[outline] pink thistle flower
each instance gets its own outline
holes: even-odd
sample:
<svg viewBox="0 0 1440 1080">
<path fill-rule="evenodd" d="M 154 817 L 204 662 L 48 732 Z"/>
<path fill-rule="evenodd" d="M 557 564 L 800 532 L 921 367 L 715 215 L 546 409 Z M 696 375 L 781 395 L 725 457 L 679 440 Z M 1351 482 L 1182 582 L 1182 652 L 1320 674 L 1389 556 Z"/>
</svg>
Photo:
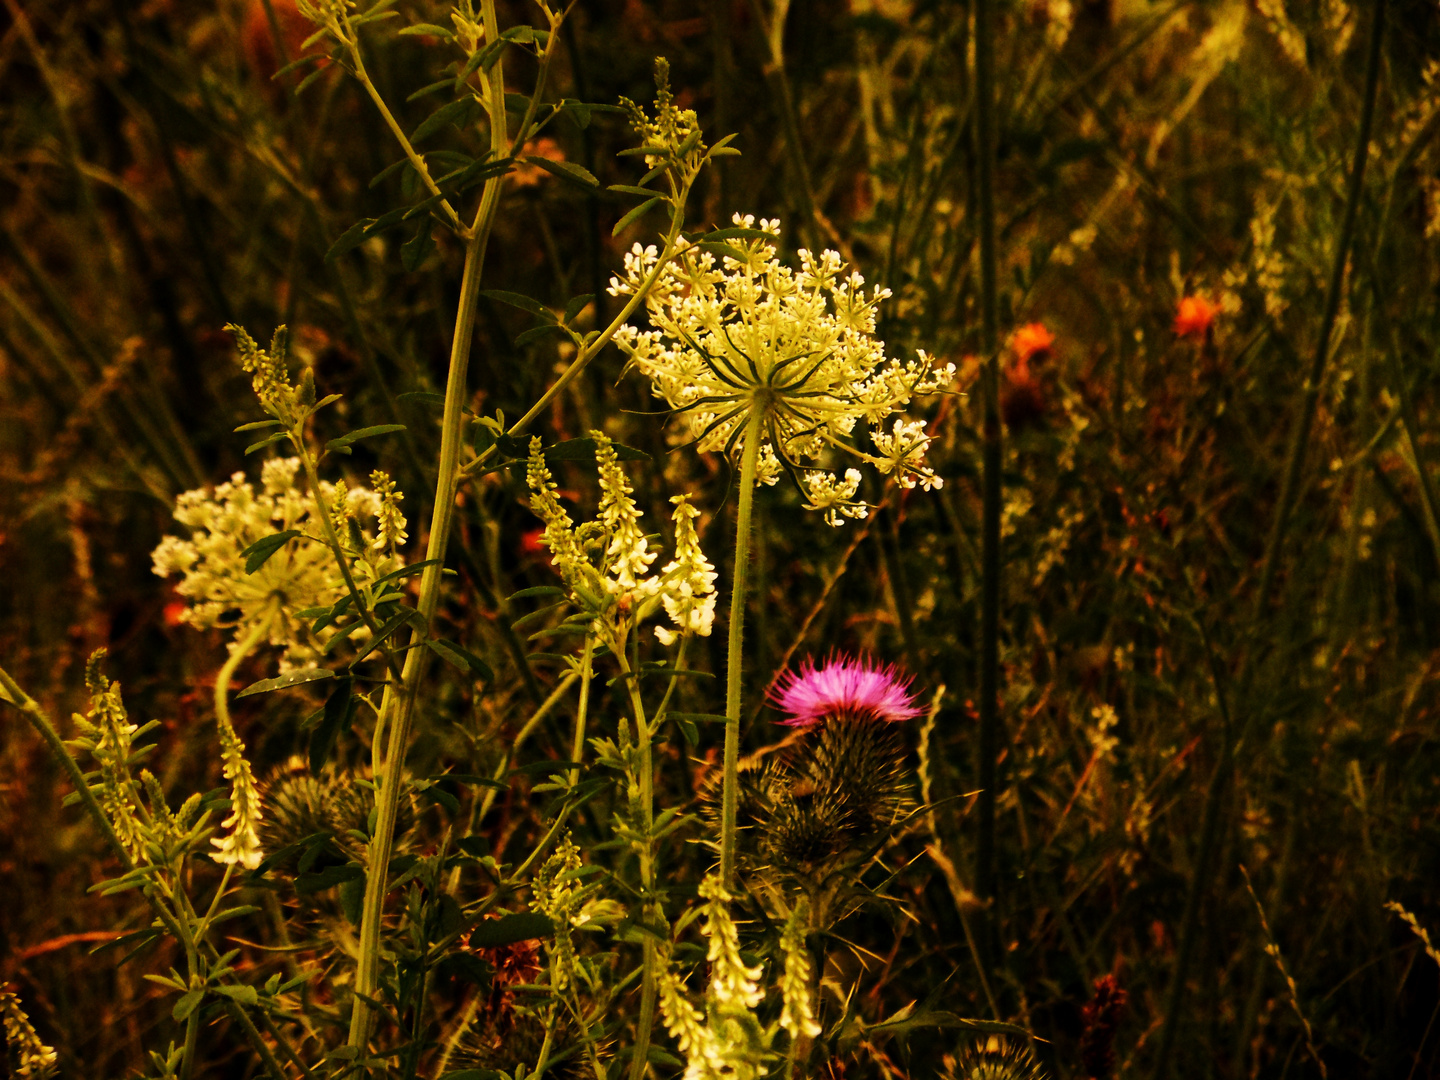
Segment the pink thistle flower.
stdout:
<svg viewBox="0 0 1440 1080">
<path fill-rule="evenodd" d="M 881 665 L 868 658 L 853 658 L 833 653 L 819 669 L 810 659 L 804 660 L 799 672 L 785 672 L 770 695 L 771 703 L 790 718 L 780 722 L 793 727 L 808 727 L 826 718 L 838 717 L 891 722 L 899 722 L 919 716 L 923 711 L 915 706 L 909 678 L 892 665 Z"/>
</svg>

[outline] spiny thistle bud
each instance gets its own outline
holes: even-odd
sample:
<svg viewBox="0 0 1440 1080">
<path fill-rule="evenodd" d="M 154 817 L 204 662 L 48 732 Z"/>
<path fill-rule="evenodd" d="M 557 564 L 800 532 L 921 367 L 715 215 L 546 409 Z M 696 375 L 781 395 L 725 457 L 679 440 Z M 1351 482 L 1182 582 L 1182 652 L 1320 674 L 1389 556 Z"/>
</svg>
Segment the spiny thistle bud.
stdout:
<svg viewBox="0 0 1440 1080">
<path fill-rule="evenodd" d="M 351 771 L 326 769 L 318 774 L 311 772 L 303 758 L 296 756 L 269 774 L 261 788 L 265 815 L 261 827 L 261 837 L 266 850 L 278 851 L 321 833 L 330 833 L 337 848 L 347 856 L 358 859 L 364 855 L 365 845 L 353 836 L 354 832 L 366 833 L 370 812 L 374 803 L 373 795 L 357 781 L 357 774 Z M 402 798 L 399 804 L 394 843 L 397 851 L 403 850 L 407 837 L 414 825 L 414 808 L 412 799 Z M 292 864 L 298 854 L 281 865 Z"/>
<path fill-rule="evenodd" d="M 44 1045 L 11 986 L 5 983 L 0 989 L 0 1020 L 3 1020 L 6 1042 L 11 1051 L 16 1070 L 15 1075 L 26 1080 L 47 1080 L 57 1074 L 57 1054 L 53 1048 Z"/>
<path fill-rule="evenodd" d="M 944 1063 L 946 1080 L 1045 1080 L 1045 1073 L 1026 1044 L 1002 1036 L 992 1035 L 983 1041 L 978 1041 L 970 1046 L 955 1059 L 947 1058 Z"/>
</svg>

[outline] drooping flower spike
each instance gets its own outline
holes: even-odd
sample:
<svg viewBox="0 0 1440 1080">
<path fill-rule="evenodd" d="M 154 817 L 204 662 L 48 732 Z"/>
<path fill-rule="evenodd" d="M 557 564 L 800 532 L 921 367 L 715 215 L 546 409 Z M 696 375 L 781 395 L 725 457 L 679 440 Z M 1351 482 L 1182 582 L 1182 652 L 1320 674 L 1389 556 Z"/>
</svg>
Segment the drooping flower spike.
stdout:
<svg viewBox="0 0 1440 1080">
<path fill-rule="evenodd" d="M 795 727 L 808 727 L 829 718 L 898 722 L 918 717 L 923 710 L 915 706 L 909 678 L 892 665 L 883 665 L 865 657 L 856 658 L 834 653 L 818 669 L 811 659 L 804 660 L 798 672 L 786 672 L 770 695 L 772 704 L 789 717 L 781 723 Z"/>
</svg>

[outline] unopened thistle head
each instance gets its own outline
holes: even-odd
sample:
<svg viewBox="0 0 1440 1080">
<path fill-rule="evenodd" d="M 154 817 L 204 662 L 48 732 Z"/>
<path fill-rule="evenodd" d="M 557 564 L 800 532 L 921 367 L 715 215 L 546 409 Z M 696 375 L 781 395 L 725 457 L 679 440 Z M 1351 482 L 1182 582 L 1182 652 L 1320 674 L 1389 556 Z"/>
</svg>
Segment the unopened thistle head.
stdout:
<svg viewBox="0 0 1440 1080">
<path fill-rule="evenodd" d="M 889 359 L 875 334 L 877 306 L 891 293 L 882 287 L 866 291 L 864 279 L 831 250 L 817 257 L 802 248 L 798 272 L 780 263 L 777 255 L 778 221 L 760 221 L 761 236 L 731 241 L 718 263 L 712 251 L 689 246 L 663 270 L 646 299 L 650 330 L 625 325 L 615 338 L 634 366 L 652 379 L 655 393 L 682 415 L 700 450 L 739 453 L 752 415 L 759 422 L 758 480 L 772 485 L 784 470 L 794 478 L 811 509 L 822 511 L 830 524 L 867 515 L 868 507 L 857 498 L 861 474 L 852 468 L 838 474 L 831 466 L 847 456 L 871 464 L 906 487 L 941 487 L 941 481 L 923 461 L 930 440 L 922 423 L 900 415 L 915 395 L 937 392 L 954 380 L 953 364 L 938 368 L 922 350 L 912 362 Z M 611 295 L 635 294 L 660 260 L 657 248 L 637 245 L 625 259 L 624 277 L 611 279 Z M 869 432 L 870 451 L 855 442 L 861 423 Z M 735 215 L 736 226 L 753 230 L 754 217 Z"/>
</svg>

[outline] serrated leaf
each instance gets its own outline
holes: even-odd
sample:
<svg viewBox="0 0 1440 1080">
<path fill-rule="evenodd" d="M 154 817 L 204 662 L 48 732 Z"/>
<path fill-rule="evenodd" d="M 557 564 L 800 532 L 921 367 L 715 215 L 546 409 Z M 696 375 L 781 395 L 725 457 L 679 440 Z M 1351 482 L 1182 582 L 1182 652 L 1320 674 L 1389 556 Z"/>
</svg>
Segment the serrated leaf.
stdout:
<svg viewBox="0 0 1440 1080">
<path fill-rule="evenodd" d="M 554 323 L 555 316 L 550 310 L 529 296 L 504 290 L 488 290 L 480 290 L 480 295 L 523 310 Z"/>
<path fill-rule="evenodd" d="M 280 431 L 252 444 L 245 449 L 244 456 L 246 456 L 265 447 L 288 437 L 288 433 L 284 431 Z"/>
<path fill-rule="evenodd" d="M 484 660 L 449 639 L 427 639 L 425 643 L 429 648 L 448 663 L 460 670 L 469 672 L 486 682 L 494 681 L 493 671 Z"/>
<path fill-rule="evenodd" d="M 410 137 L 412 143 L 417 143 L 449 124 L 454 123 L 458 126 L 463 126 L 470 110 L 476 106 L 472 98 L 468 97 L 447 103 L 433 112 L 415 128 Z"/>
<path fill-rule="evenodd" d="M 178 1000 L 172 1009 L 172 1018 L 177 1022 L 184 1022 L 200 1005 L 204 997 L 205 991 L 201 989 L 195 989 L 187 992 Z"/>
<path fill-rule="evenodd" d="M 521 159 L 526 163 L 540 168 L 587 190 L 600 187 L 598 179 L 584 167 L 570 161 L 535 156 Z"/>
<path fill-rule="evenodd" d="M 507 603 L 522 599 L 556 596 L 564 596 L 564 590 L 557 586 L 535 586 L 522 589 L 505 598 Z"/>
<path fill-rule="evenodd" d="M 374 190 L 393 174 L 409 164 L 409 157 L 403 157 L 376 174 L 369 182 L 368 189 Z"/>
<path fill-rule="evenodd" d="M 566 305 L 562 321 L 567 324 L 577 317 L 594 298 L 594 294 L 584 294 L 572 298 Z"/>
<path fill-rule="evenodd" d="M 258 995 L 254 987 L 247 985 L 239 985 L 235 986 L 218 986 L 213 988 L 213 992 L 245 1005 L 253 1007 L 258 1004 Z"/>
<path fill-rule="evenodd" d="M 292 539 L 303 534 L 298 530 L 288 530 L 259 539 L 239 553 L 246 558 L 245 573 L 252 574 L 262 567 L 273 555 Z"/>
<path fill-rule="evenodd" d="M 548 917 L 537 912 L 510 913 L 497 920 L 484 921 L 472 931 L 469 944 L 472 949 L 485 948 L 496 948 L 514 943 L 546 937 L 553 934 L 553 925 Z"/>
<path fill-rule="evenodd" d="M 728 722 L 728 717 L 722 714 L 691 712 L 671 712 L 667 714 L 669 718 L 679 721 L 714 723 L 724 723 Z"/>
<path fill-rule="evenodd" d="M 454 33 L 442 26 L 429 23 L 419 23 L 407 27 L 398 31 L 397 36 L 408 36 L 427 35 L 440 37 L 446 40 L 454 40 Z"/>
<path fill-rule="evenodd" d="M 562 326 L 552 323 L 545 323 L 525 331 L 515 337 L 514 344 L 518 347 L 522 347 L 535 340 L 553 333 L 565 334 L 566 330 Z"/>
<path fill-rule="evenodd" d="M 427 216 L 421 223 L 414 237 L 401 246 L 401 262 L 407 272 L 415 272 L 435 249 L 435 245 L 431 220 Z"/>
<path fill-rule="evenodd" d="M 663 200 L 663 196 L 656 196 L 638 205 L 631 210 L 618 221 L 612 230 L 612 237 L 617 235 Z"/>
<path fill-rule="evenodd" d="M 405 424 L 384 424 L 362 428 L 330 441 L 326 445 L 327 450 L 334 450 L 346 448 L 358 441 L 407 429 Z"/>
<path fill-rule="evenodd" d="M 318 774 L 329 757 L 340 730 L 355 712 L 355 700 L 352 695 L 353 679 L 349 677 L 337 679 L 337 684 L 328 697 L 323 708 L 322 720 L 311 736 L 308 755 L 311 773 Z"/>
<path fill-rule="evenodd" d="M 377 220 L 373 218 L 366 218 L 355 223 L 340 236 L 331 246 L 326 253 L 325 260 L 329 262 L 357 247 L 365 240 L 367 230 Z"/>
<path fill-rule="evenodd" d="M 256 682 L 247 687 L 236 695 L 237 699 L 286 688 L 335 678 L 335 673 L 328 668 L 312 667 L 286 673 L 277 677 Z"/>
<path fill-rule="evenodd" d="M 544 456 L 547 462 L 561 462 L 566 461 L 595 462 L 597 443 L 594 438 L 584 437 L 560 442 L 544 449 Z M 619 461 L 651 461 L 650 455 L 632 447 L 612 442 L 611 445 Z"/>
</svg>

